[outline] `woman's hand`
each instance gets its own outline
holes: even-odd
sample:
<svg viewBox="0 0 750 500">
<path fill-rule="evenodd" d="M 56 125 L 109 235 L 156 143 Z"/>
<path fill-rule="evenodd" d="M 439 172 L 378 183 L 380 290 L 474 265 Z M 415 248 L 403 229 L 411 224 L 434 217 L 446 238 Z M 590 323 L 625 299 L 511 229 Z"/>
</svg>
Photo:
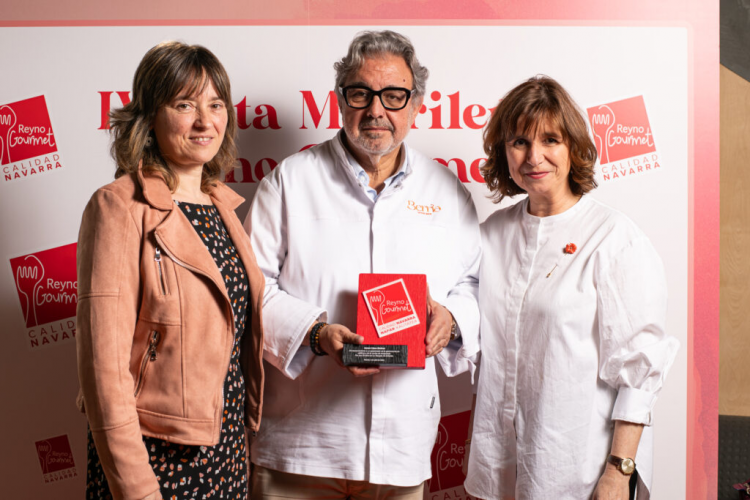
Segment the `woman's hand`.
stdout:
<svg viewBox="0 0 750 500">
<path fill-rule="evenodd" d="M 349 370 L 354 376 L 359 377 L 374 375 L 380 372 L 379 368 L 375 367 L 345 366 L 342 359 L 343 343 L 354 344 L 361 344 L 365 338 L 350 331 L 346 326 L 339 324 L 330 324 L 323 327 L 320 332 L 319 344 L 323 351 L 330 355 L 339 365 Z"/>
<path fill-rule="evenodd" d="M 611 464 L 607 463 L 605 470 L 599 481 L 592 497 L 592 500 L 629 500 L 629 488 L 630 476 L 625 475 L 620 472 Z"/>
<path fill-rule="evenodd" d="M 591 500 L 629 500 L 629 483 L 632 476 L 624 475 L 612 464 L 607 462 L 605 470 L 598 483 Z M 611 450 L 611 454 L 618 457 L 635 457 L 644 425 L 623 421 L 617 419 L 614 423 L 614 432 Z"/>
<path fill-rule="evenodd" d="M 159 489 L 151 494 L 143 498 L 142 500 L 163 500 Z"/>
</svg>

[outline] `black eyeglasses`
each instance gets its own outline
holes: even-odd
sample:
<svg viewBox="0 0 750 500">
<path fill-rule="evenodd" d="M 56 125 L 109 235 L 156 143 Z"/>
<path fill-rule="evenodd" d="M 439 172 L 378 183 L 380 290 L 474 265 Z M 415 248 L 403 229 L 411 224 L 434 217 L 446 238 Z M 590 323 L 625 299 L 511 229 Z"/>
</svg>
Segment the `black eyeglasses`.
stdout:
<svg viewBox="0 0 750 500">
<path fill-rule="evenodd" d="M 403 109 L 407 104 L 411 95 L 415 91 L 404 88 L 390 87 L 376 91 L 364 86 L 353 85 L 340 88 L 345 101 L 348 106 L 355 109 L 364 109 L 370 106 L 375 96 L 378 96 L 383 107 L 388 110 L 395 111 Z"/>
</svg>

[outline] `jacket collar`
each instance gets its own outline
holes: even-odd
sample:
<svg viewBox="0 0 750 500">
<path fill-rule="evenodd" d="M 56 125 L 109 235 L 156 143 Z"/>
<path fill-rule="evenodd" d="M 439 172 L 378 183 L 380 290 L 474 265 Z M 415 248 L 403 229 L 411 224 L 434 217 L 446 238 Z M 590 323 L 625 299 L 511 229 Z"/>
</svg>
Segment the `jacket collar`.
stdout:
<svg viewBox="0 0 750 500">
<path fill-rule="evenodd" d="M 214 201 L 221 205 L 225 206 L 229 209 L 234 210 L 242 204 L 246 200 L 221 181 L 217 181 L 216 186 L 212 188 L 210 195 Z"/>
<path fill-rule="evenodd" d="M 139 165 L 137 177 L 142 189 L 144 197 L 149 204 L 155 208 L 162 210 L 172 210 L 174 206 L 172 195 L 166 183 L 161 175 L 157 173 L 147 175 L 143 175 L 142 166 L 140 163 Z M 217 182 L 217 185 L 213 188 L 209 194 L 213 200 L 233 210 L 243 203 L 245 200 L 222 182 Z"/>
<path fill-rule="evenodd" d="M 172 194 L 162 176 L 157 173 L 144 175 L 140 164 L 137 175 L 146 202 L 156 209 L 170 212 L 155 229 L 155 236 L 158 242 L 172 259 L 201 273 L 213 281 L 224 296 L 229 301 L 223 278 L 212 257 L 188 220 L 180 213 L 172 199 Z M 245 200 L 222 182 L 218 182 L 209 194 L 230 233 L 230 237 L 235 241 L 235 246 L 248 236 L 241 234 L 242 228 L 237 229 L 232 218 L 237 218 L 233 211 Z M 255 262 L 244 248 L 240 255 L 246 268 Z"/>
</svg>

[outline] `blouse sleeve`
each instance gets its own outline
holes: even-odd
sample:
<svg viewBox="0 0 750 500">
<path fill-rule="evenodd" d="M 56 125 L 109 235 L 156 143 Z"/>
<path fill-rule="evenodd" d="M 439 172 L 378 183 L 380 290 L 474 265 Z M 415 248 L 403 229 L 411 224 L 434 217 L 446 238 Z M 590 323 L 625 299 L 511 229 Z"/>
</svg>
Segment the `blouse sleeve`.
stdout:
<svg viewBox="0 0 750 500">
<path fill-rule="evenodd" d="M 446 376 L 452 377 L 464 372 L 470 372 L 473 382 L 476 365 L 476 358 L 479 351 L 479 327 L 480 317 L 478 305 L 478 279 L 481 256 L 481 238 L 475 206 L 468 190 L 458 183 L 457 190 L 463 198 L 458 222 L 453 240 L 454 244 L 460 246 L 460 258 L 457 263 L 460 267 L 459 278 L 442 303 L 454 317 L 461 335 L 457 340 L 452 341 L 436 356 Z"/>
<path fill-rule="evenodd" d="M 640 236 L 630 242 L 615 254 L 602 257 L 596 285 L 597 289 L 600 354 L 599 377 L 618 392 L 611 418 L 651 426 L 653 407 L 668 371 L 672 364 L 679 346 L 678 340 L 666 334 L 667 285 L 662 262 L 654 248 L 645 236 Z"/>
</svg>

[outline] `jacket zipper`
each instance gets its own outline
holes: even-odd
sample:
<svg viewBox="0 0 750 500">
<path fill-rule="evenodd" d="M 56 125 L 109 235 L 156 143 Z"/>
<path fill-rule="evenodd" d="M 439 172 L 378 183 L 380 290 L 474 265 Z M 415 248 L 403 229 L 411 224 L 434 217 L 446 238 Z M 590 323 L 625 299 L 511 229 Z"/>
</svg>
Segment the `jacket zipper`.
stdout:
<svg viewBox="0 0 750 500">
<path fill-rule="evenodd" d="M 145 371 L 149 361 L 153 362 L 157 360 L 158 354 L 156 349 L 160 339 L 160 333 L 157 331 L 153 331 L 150 336 L 147 351 L 143 358 L 140 369 L 138 382 L 134 392 L 134 396 L 138 395 L 141 389 L 143 383 Z"/>
<path fill-rule="evenodd" d="M 161 258 L 161 251 L 158 245 L 155 249 L 155 261 L 157 265 L 162 294 L 165 295 L 167 294 L 166 289 L 166 285 L 163 272 Z"/>
<path fill-rule="evenodd" d="M 167 250 L 165 250 L 165 254 L 167 254 L 173 262 L 185 268 L 211 279 L 209 275 L 201 270 L 178 259 Z M 224 406 L 224 379 L 222 379 L 221 385 L 220 416 L 219 433 L 221 428 L 221 419 L 223 418 Z M 226 303 L 229 309 L 231 325 L 231 328 L 234 326 L 234 313 L 230 303 Z M 230 347 L 230 360 L 227 364 L 227 372 L 231 361 L 231 350 L 233 347 L 234 337 L 232 337 L 232 343 Z M 163 244 L 160 240 L 159 236 L 155 235 L 156 239 L 159 244 Z"/>
</svg>

